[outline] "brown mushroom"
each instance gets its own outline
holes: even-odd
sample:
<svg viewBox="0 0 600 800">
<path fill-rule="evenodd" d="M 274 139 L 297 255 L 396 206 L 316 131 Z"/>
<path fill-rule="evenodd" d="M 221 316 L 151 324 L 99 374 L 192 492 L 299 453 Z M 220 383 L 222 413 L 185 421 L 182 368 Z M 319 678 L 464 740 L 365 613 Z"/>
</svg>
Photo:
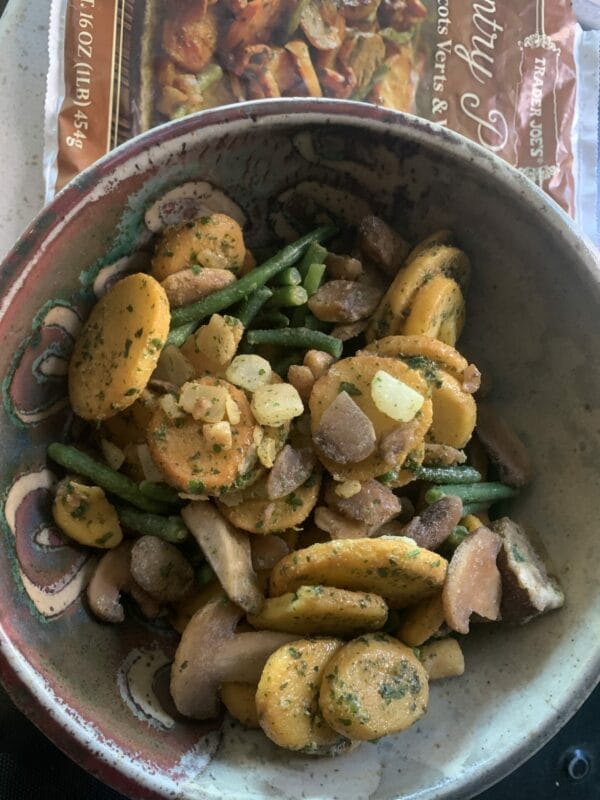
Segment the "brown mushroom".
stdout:
<svg viewBox="0 0 600 800">
<path fill-rule="evenodd" d="M 413 539 L 419 546 L 431 550 L 436 550 L 448 537 L 463 515 L 463 508 L 461 499 L 455 496 L 446 496 L 429 506 L 422 512 L 411 520 L 404 528 L 402 534 Z"/>
<path fill-rule="evenodd" d="M 514 431 L 495 411 L 488 403 L 478 403 L 476 431 L 479 439 L 483 445 L 491 460 L 496 465 L 501 481 L 515 487 L 521 487 L 530 482 L 533 476 L 533 468 L 527 451 L 524 444 Z"/>
<path fill-rule="evenodd" d="M 475 366 L 477 365 L 470 363 L 463 372 L 462 383 L 462 388 L 471 394 L 477 393 L 481 386 L 481 378 L 482 378 L 480 370 Z"/>
<path fill-rule="evenodd" d="M 166 292 L 171 308 L 189 304 L 209 295 L 235 281 L 235 276 L 232 271 L 225 269 L 189 268 L 174 273 L 166 277 L 161 284 Z"/>
<path fill-rule="evenodd" d="M 325 493 L 325 500 L 330 508 L 351 519 L 365 524 L 370 529 L 367 535 L 371 535 L 383 525 L 396 517 L 401 512 L 401 503 L 392 490 L 373 478 L 362 482 L 360 491 L 350 497 L 342 497 L 336 493 L 334 483 L 329 481 Z"/>
<path fill-rule="evenodd" d="M 408 422 L 401 423 L 391 431 L 382 437 L 379 444 L 379 450 L 384 461 L 391 466 L 396 466 L 400 458 L 413 448 L 416 443 L 415 437 L 419 429 L 419 420 L 412 420 Z"/>
<path fill-rule="evenodd" d="M 346 20 L 351 23 L 358 23 L 363 21 L 367 21 L 373 18 L 377 11 L 381 0 L 341 0 L 340 9 Z"/>
<path fill-rule="evenodd" d="M 327 457 L 340 464 L 355 463 L 367 458 L 376 450 L 376 436 L 373 424 L 369 418 L 346 391 L 338 393 L 336 398 L 324 412 L 321 417 L 318 428 L 313 435 L 313 440 L 320 451 Z"/>
<path fill-rule="evenodd" d="M 320 506 L 315 509 L 314 518 L 315 526 L 329 534 L 331 539 L 339 539 L 364 538 L 368 536 L 368 527 L 365 523 L 350 519 L 342 514 L 325 506 Z"/>
<path fill-rule="evenodd" d="M 180 600 L 191 588 L 194 577 L 194 572 L 192 567 L 177 547 L 155 536 L 144 535 L 135 542 L 131 551 L 130 569 L 135 582 L 154 599 L 163 603 L 171 603 Z"/>
<path fill-rule="evenodd" d="M 498 558 L 498 566 L 501 575 L 502 583 L 501 617 L 504 622 L 523 624 L 544 613 L 562 606 L 564 602 L 564 595 L 556 579 L 549 575 L 540 555 L 536 552 L 523 528 L 509 518 L 505 517 L 491 523 L 490 528 L 502 538 L 502 545 Z"/>
<path fill-rule="evenodd" d="M 316 457 L 311 448 L 295 448 L 290 445 L 285 445 L 276 458 L 267 480 L 267 495 L 270 500 L 280 499 L 292 493 L 306 482 L 312 474 L 316 463 Z"/>
<path fill-rule="evenodd" d="M 325 282 L 308 301 L 308 306 L 317 319 L 328 322 L 343 323 L 352 323 L 369 317 L 376 309 L 383 295 L 381 290 L 355 281 L 339 280 Z"/>
<path fill-rule="evenodd" d="M 242 611 L 231 603 L 217 599 L 204 606 L 194 614 L 184 631 L 172 665 L 170 688 L 172 697 L 179 712 L 187 716 L 199 719 L 207 719 L 217 716 L 220 707 L 218 692 L 222 683 L 233 681 L 258 682 L 264 664 L 272 652 L 295 637 L 291 635 L 267 632 L 245 633 L 236 634 L 235 629 L 242 615 Z"/>
<path fill-rule="evenodd" d="M 496 560 L 502 544 L 501 536 L 482 526 L 464 539 L 454 553 L 449 565 L 442 593 L 442 597 L 446 622 L 450 628 L 460 633 L 468 634 L 471 614 L 475 613 L 488 620 L 498 620 L 500 613 L 501 589 L 501 579 Z"/>
<path fill-rule="evenodd" d="M 196 4 L 182 4 L 174 8 L 175 13 L 167 15 L 164 26 L 162 42 L 163 48 L 170 58 L 179 66 L 188 72 L 195 73 L 200 72 L 208 64 L 214 53 L 217 42 L 217 14 L 213 9 L 203 10 Z"/>
<path fill-rule="evenodd" d="M 363 265 L 359 259 L 346 255 L 341 255 L 329 253 L 325 260 L 329 276 L 335 280 L 341 280 L 354 281 L 358 279 L 363 272 Z"/>
<path fill-rule="evenodd" d="M 314 385 L 315 379 L 314 375 L 308 367 L 304 365 L 293 364 L 288 369 L 287 377 L 288 381 L 298 392 L 303 402 L 307 403 L 310 397 L 310 394 Z"/>
<path fill-rule="evenodd" d="M 370 259 L 383 268 L 386 274 L 394 277 L 409 251 L 409 244 L 384 221 L 374 215 L 363 218 L 359 227 L 359 246 L 362 252 Z"/>
<path fill-rule="evenodd" d="M 304 357 L 303 364 L 310 369 L 315 379 L 322 377 L 327 371 L 331 365 L 335 362 L 335 358 L 328 353 L 316 349 L 312 349 L 307 351 Z"/>
<path fill-rule="evenodd" d="M 423 465 L 428 466 L 448 466 L 464 464 L 467 459 L 464 452 L 448 445 L 425 442 L 424 449 Z"/>
<path fill-rule="evenodd" d="M 302 41 L 297 40 L 289 42 L 285 45 L 285 49 L 290 52 L 294 61 L 296 69 L 304 85 L 305 94 L 312 97 L 321 97 L 322 93 L 318 78 L 311 60 L 310 52 L 306 43 Z"/>
<path fill-rule="evenodd" d="M 345 342 L 357 337 L 367 329 L 369 322 L 368 320 L 361 320 L 360 322 L 338 325 L 331 330 L 331 335 Z"/>
<path fill-rule="evenodd" d="M 302 11 L 300 24 L 303 32 L 312 46 L 318 50 L 324 51 L 336 49 L 341 45 L 345 29 L 344 20 L 338 12 L 335 0 L 308 0 Z"/>
<path fill-rule="evenodd" d="M 290 552 L 290 549 L 285 541 L 277 535 L 271 534 L 257 536 L 253 536 L 250 541 L 252 562 L 253 568 L 257 571 L 272 569 L 278 561 Z"/>
<path fill-rule="evenodd" d="M 138 585 L 132 576 L 130 565 L 133 542 L 127 541 L 109 551 L 101 558 L 87 587 L 87 599 L 93 613 L 103 621 L 116 623 L 124 621 L 124 610 L 120 600 L 122 592 L 128 593 L 135 599 L 144 615 L 149 618 L 156 618 L 160 612 L 160 605 Z"/>
<path fill-rule="evenodd" d="M 257 576 L 252 567 L 250 545 L 247 534 L 236 529 L 207 501 L 198 501 L 191 503 L 182 510 L 181 514 L 190 531 L 198 543 L 210 565 L 219 579 L 229 598 L 248 613 L 259 613 L 265 599 L 259 589 Z"/>
</svg>

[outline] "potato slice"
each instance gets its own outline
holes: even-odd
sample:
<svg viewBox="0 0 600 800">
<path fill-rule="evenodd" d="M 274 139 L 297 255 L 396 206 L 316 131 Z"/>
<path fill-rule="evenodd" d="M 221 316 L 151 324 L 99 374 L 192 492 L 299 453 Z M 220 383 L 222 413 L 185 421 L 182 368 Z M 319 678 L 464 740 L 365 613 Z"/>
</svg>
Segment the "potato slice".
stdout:
<svg viewBox="0 0 600 800">
<path fill-rule="evenodd" d="M 387 618 L 387 606 L 383 599 L 376 595 L 363 592 L 354 592 L 323 586 L 301 586 L 297 591 L 266 600 L 259 614 L 248 616 L 248 622 L 256 628 L 286 632 L 303 635 L 353 636 L 363 632 L 377 630 L 383 626 Z"/>
<path fill-rule="evenodd" d="M 268 476 L 264 476 L 241 493 L 242 498 L 238 505 L 229 506 L 217 500 L 217 504 L 224 517 L 237 527 L 248 532 L 260 534 L 278 533 L 302 524 L 316 505 L 321 483 L 321 476 L 319 472 L 315 472 L 303 485 L 287 496 L 274 500 L 268 499 Z"/>
<path fill-rule="evenodd" d="M 443 275 L 437 275 L 419 289 L 414 300 L 410 311 L 402 327 L 404 334 L 409 335 L 424 335 L 439 339 L 445 343 L 454 346 L 463 329 L 465 318 L 465 303 L 460 287 L 456 281 Z"/>
<path fill-rule="evenodd" d="M 69 397 L 74 412 L 86 420 L 103 420 L 115 415 L 135 402 L 147 384 L 156 366 L 169 330 L 170 319 L 169 304 L 164 290 L 156 280 L 144 273 L 137 273 L 121 279 L 94 306 L 76 341 L 69 367 Z"/>
<path fill-rule="evenodd" d="M 418 547 L 411 540 L 400 537 L 374 539 L 343 539 L 315 544 L 303 550 L 296 551 L 283 558 L 273 569 L 270 581 L 270 595 L 275 596 L 294 591 L 304 585 L 322 585 L 351 590 L 372 592 L 384 598 L 393 609 L 410 606 L 435 593 L 442 587 L 448 562 L 438 554 Z"/>
<path fill-rule="evenodd" d="M 184 342 L 181 348 L 181 352 L 194 369 L 197 375 L 225 376 L 226 370 L 234 357 L 245 328 L 237 318 L 226 315 L 213 314 L 208 323 L 202 326 Z"/>
<path fill-rule="evenodd" d="M 168 482 L 183 492 L 193 494 L 215 494 L 232 485 L 240 474 L 247 471 L 254 447 L 253 438 L 255 423 L 245 394 L 228 382 L 217 378 L 206 377 L 198 379 L 199 384 L 214 387 L 225 387 L 239 408 L 241 417 L 238 425 L 230 424 L 233 444 L 230 449 L 222 449 L 210 443 L 203 433 L 203 424 L 187 414 L 183 419 L 171 419 L 159 405 L 151 417 L 147 432 L 148 445 L 153 459 L 165 475 Z"/>
<path fill-rule="evenodd" d="M 373 740 L 385 735 L 404 730 L 418 720 L 426 711 L 428 702 L 428 679 L 426 671 L 412 650 L 384 633 L 370 633 L 355 639 L 336 652 L 327 664 L 319 693 L 319 707 L 327 723 L 335 730 L 357 740 Z"/>
<path fill-rule="evenodd" d="M 319 690 L 323 673 L 330 659 L 344 644 L 340 639 L 321 639 L 317 640 L 299 640 L 283 646 L 270 656 L 264 668 L 256 694 L 256 701 L 259 723 L 266 735 L 279 746 L 313 755 L 331 754 L 332 750 L 336 752 L 343 752 L 351 746 L 349 739 L 332 730 L 324 721 L 319 710 L 318 702 Z"/>
<path fill-rule="evenodd" d="M 152 261 L 151 273 L 159 281 L 163 281 L 170 275 L 186 268 L 227 269 L 235 273 L 241 270 L 246 251 L 241 228 L 235 220 L 224 214 L 216 213 L 206 217 L 202 217 L 198 220 L 170 226 L 166 228 L 157 243 Z"/>
<path fill-rule="evenodd" d="M 101 487 L 81 484 L 69 479 L 65 479 L 58 484 L 52 510 L 55 522 L 68 537 L 84 545 L 105 549 L 115 548 L 121 543 L 123 536 L 116 510 L 108 500 Z"/>
<path fill-rule="evenodd" d="M 256 706 L 256 693 L 257 687 L 255 684 L 239 682 L 225 682 L 221 688 L 221 700 L 232 717 L 238 721 L 247 728 L 256 729 L 260 728 Z"/>
<path fill-rule="evenodd" d="M 469 366 L 468 361 L 453 347 L 436 339 L 423 335 L 399 335 L 395 336 L 389 336 L 373 341 L 366 347 L 365 352 L 372 352 L 380 356 L 401 358 L 405 360 L 411 368 L 426 370 L 428 366 L 426 360 L 432 361 L 437 366 L 454 376 L 458 381 L 462 382 L 464 373 Z"/>
<path fill-rule="evenodd" d="M 430 681 L 459 676 L 464 673 L 465 666 L 464 657 L 459 642 L 452 638 L 443 638 L 420 647 L 419 658 L 427 673 Z"/>
<path fill-rule="evenodd" d="M 405 611 L 399 628 L 396 635 L 403 643 L 411 647 L 416 647 L 421 645 L 437 633 L 444 623 L 444 610 L 441 592 L 425 599 Z"/>
<path fill-rule="evenodd" d="M 413 440 L 418 442 L 423 439 L 430 426 L 432 417 L 432 407 L 428 395 L 427 384 L 418 372 L 409 368 L 400 360 L 363 355 L 344 359 L 336 363 L 316 382 L 310 397 L 311 427 L 313 435 L 318 431 L 321 418 L 340 393 L 345 391 L 372 422 L 378 440 L 398 427 L 398 422 L 380 411 L 375 404 L 371 394 L 371 382 L 378 371 L 382 370 L 403 382 L 424 396 L 425 400 L 417 418 L 419 423 L 415 430 Z M 389 471 L 390 466 L 378 451 L 357 463 L 340 464 L 318 452 L 321 461 L 331 473 L 344 479 L 362 481 L 379 476 Z M 397 466 L 401 466 L 409 451 L 405 450 L 399 453 Z"/>
<path fill-rule="evenodd" d="M 442 244 L 434 244 L 420 252 L 410 261 L 406 262 L 392 283 L 371 320 L 367 333 L 368 341 L 402 332 L 405 319 L 419 289 L 435 276 L 439 274 L 452 277 L 463 287 L 467 284 L 470 271 L 470 263 L 466 254 L 457 248 Z"/>
<path fill-rule="evenodd" d="M 476 424 L 477 408 L 475 401 L 472 395 L 463 389 L 461 384 L 449 373 L 439 370 L 439 380 L 431 383 L 431 398 L 433 413 L 433 418 L 429 432 L 429 437 L 432 442 L 451 446 L 459 449 L 465 446 L 471 437 Z"/>
</svg>

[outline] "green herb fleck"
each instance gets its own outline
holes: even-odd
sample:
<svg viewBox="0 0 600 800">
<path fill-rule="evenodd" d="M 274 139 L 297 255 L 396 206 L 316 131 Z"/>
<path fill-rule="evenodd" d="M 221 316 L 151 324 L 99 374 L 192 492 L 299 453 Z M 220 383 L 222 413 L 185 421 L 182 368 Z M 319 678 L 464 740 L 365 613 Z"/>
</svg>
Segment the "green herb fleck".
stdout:
<svg viewBox="0 0 600 800">
<path fill-rule="evenodd" d="M 351 396 L 359 396 L 363 393 L 358 389 L 354 383 L 349 382 L 345 381 L 341 381 L 339 385 L 339 392 L 345 392 Z"/>
</svg>

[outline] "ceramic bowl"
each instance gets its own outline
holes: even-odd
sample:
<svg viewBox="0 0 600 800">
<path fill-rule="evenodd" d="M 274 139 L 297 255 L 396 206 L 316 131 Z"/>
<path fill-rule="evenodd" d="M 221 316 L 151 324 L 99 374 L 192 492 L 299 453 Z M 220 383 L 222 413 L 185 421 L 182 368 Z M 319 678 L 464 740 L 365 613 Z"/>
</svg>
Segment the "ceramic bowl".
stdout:
<svg viewBox="0 0 600 800">
<path fill-rule="evenodd" d="M 48 736 L 87 769 L 133 798 L 311 798 L 357 800 L 467 798 L 504 776 L 531 755 L 575 712 L 597 682 L 600 664 L 600 617 L 598 503 L 600 484 L 600 282 L 595 259 L 562 212 L 519 173 L 465 139 L 418 119 L 360 104 L 303 100 L 263 102 L 208 112 L 160 128 L 127 144 L 81 175 L 44 210 L 12 251 L 1 271 L 0 372 L 4 377 L 1 476 L 4 536 L 0 553 L 0 673 L 17 704 Z M 567 596 L 565 608 L 519 629 L 480 624 L 464 643 L 466 670 L 464 677 L 432 685 L 429 713 L 411 729 L 332 760 L 307 758 L 275 748 L 260 732 L 245 730 L 227 720 L 209 725 L 182 722 L 170 705 L 165 685 L 176 641 L 169 627 L 147 624 L 131 609 L 125 625 L 102 625 L 91 618 L 80 595 L 94 563 L 89 553 L 66 545 L 53 528 L 49 508 L 54 474 L 44 455 L 47 442 L 65 436 L 72 424 L 66 405 L 65 368 L 74 337 L 97 292 L 118 274 L 144 258 L 148 240 L 143 211 L 172 188 L 189 181 L 205 181 L 219 202 L 233 202 L 244 217 L 250 246 L 259 247 L 289 229 L 291 211 L 301 216 L 317 200 L 352 221 L 371 208 L 414 240 L 442 226 L 453 229 L 474 264 L 462 350 L 492 376 L 494 399 L 530 447 L 537 472 L 535 483 L 515 502 L 514 517 L 540 532 Z"/>
</svg>

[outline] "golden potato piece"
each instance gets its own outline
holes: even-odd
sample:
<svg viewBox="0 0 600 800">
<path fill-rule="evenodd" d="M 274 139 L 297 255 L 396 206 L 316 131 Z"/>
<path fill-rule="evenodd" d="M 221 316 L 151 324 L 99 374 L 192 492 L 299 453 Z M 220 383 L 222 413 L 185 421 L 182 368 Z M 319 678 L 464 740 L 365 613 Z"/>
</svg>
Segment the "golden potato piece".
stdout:
<svg viewBox="0 0 600 800">
<path fill-rule="evenodd" d="M 425 362 L 428 360 L 451 374 L 461 383 L 464 371 L 469 367 L 468 361 L 453 347 L 439 340 L 423 335 L 398 335 L 385 337 L 371 342 L 366 348 L 366 352 L 373 352 L 380 356 L 402 358 L 413 368 L 425 371 L 429 365 Z"/>
<path fill-rule="evenodd" d="M 332 365 L 325 375 L 317 380 L 310 397 L 311 427 L 313 435 L 318 431 L 321 417 L 342 391 L 346 391 L 372 423 L 378 440 L 397 428 L 398 422 L 380 411 L 373 400 L 371 393 L 371 382 L 377 372 L 382 370 L 405 383 L 425 397 L 425 401 L 417 417 L 418 425 L 406 449 L 398 454 L 397 466 L 401 466 L 412 446 L 411 442 L 417 442 L 423 439 L 431 424 L 432 409 L 426 382 L 417 371 L 409 368 L 400 360 L 367 355 L 361 355 L 344 359 Z M 331 473 L 344 479 L 362 481 L 382 475 L 390 470 L 391 465 L 377 452 L 357 463 L 340 464 L 318 452 L 320 460 Z"/>
<path fill-rule="evenodd" d="M 156 280 L 144 273 L 137 273 L 121 279 L 94 306 L 76 341 L 69 367 L 69 397 L 74 412 L 86 420 L 103 420 L 116 414 L 134 403 L 148 382 L 155 368 L 169 330 L 170 319 L 169 304 L 164 290 Z"/>
<path fill-rule="evenodd" d="M 296 551 L 283 558 L 273 569 L 270 582 L 270 595 L 275 596 L 295 591 L 301 586 L 317 585 L 332 586 L 342 589 L 371 592 L 384 598 L 392 608 L 403 608 L 414 604 L 438 591 L 443 584 L 448 562 L 438 554 L 416 546 L 411 540 L 400 537 L 372 539 L 343 539 L 315 544 L 303 550 Z"/>
<path fill-rule="evenodd" d="M 428 675 L 430 681 L 463 675 L 465 667 L 464 656 L 457 640 L 452 638 L 444 638 L 432 642 L 421 647 L 419 653 L 419 658 Z"/>
<path fill-rule="evenodd" d="M 171 419 L 159 404 L 151 418 L 147 432 L 148 445 L 153 459 L 164 474 L 168 482 L 182 492 L 193 494 L 213 494 L 234 483 L 236 479 L 246 468 L 252 453 L 255 423 L 245 394 L 227 381 L 215 378 L 205 377 L 197 380 L 200 385 L 226 388 L 229 395 L 236 403 L 240 411 L 240 421 L 236 424 L 230 424 L 233 444 L 230 449 L 219 449 L 204 436 L 202 422 L 196 420 L 189 414 L 176 419 Z"/>
<path fill-rule="evenodd" d="M 401 641 L 410 647 L 420 646 L 438 632 L 444 623 L 444 611 L 441 592 L 436 594 L 407 609 L 404 615 L 401 624 L 396 634 Z"/>
<path fill-rule="evenodd" d="M 266 600 L 259 614 L 248 616 L 248 622 L 256 628 L 286 632 L 302 635 L 319 635 L 352 636 L 364 632 L 377 630 L 383 626 L 387 618 L 387 605 L 380 596 L 363 592 L 353 592 L 320 585 L 316 586 L 302 586 L 295 592 Z"/>
<path fill-rule="evenodd" d="M 434 277 L 418 290 L 410 311 L 402 327 L 404 334 L 409 335 L 424 335 L 438 339 L 447 344 L 454 346 L 463 328 L 465 319 L 465 303 L 460 287 L 457 282 L 441 274 Z"/>
<path fill-rule="evenodd" d="M 318 702 L 319 690 L 324 671 L 330 659 L 344 645 L 340 639 L 299 640 L 283 646 L 270 656 L 263 670 L 258 686 L 256 697 L 259 724 L 267 736 L 279 746 L 313 755 L 333 754 L 333 752 L 343 752 L 352 745 L 347 737 L 332 730 L 324 721 L 319 710 Z"/>
<path fill-rule="evenodd" d="M 460 382 L 450 374 L 440 370 L 438 374 L 439 380 L 431 383 L 431 399 L 433 410 L 433 418 L 429 432 L 429 438 L 435 443 L 449 445 L 458 449 L 463 448 L 471 437 L 476 424 L 477 410 L 476 403 L 472 395 L 464 390 Z"/>
<path fill-rule="evenodd" d="M 371 740 L 404 730 L 418 720 L 426 712 L 428 701 L 428 679 L 426 671 L 412 650 L 386 634 L 380 633 L 370 633 L 355 639 L 336 652 L 327 664 L 319 695 L 319 707 L 327 723 L 335 730 L 357 740 Z"/>
<path fill-rule="evenodd" d="M 167 227 L 157 242 L 151 266 L 151 274 L 159 281 L 164 281 L 167 277 L 184 269 L 227 269 L 235 273 L 240 272 L 246 253 L 241 226 L 232 218 L 219 212 L 196 220 Z"/>
<path fill-rule="evenodd" d="M 226 315 L 213 314 L 207 324 L 200 326 L 196 332 L 186 339 L 181 348 L 181 353 L 192 366 L 198 376 L 205 375 L 224 376 L 227 368 L 235 355 L 244 331 L 242 323 L 236 318 Z"/>
<path fill-rule="evenodd" d="M 121 543 L 123 536 L 116 510 L 108 500 L 101 487 L 81 484 L 69 479 L 65 479 L 58 484 L 52 510 L 55 522 L 68 537 L 84 545 L 105 549 L 115 548 Z"/>
<path fill-rule="evenodd" d="M 275 500 L 269 500 L 267 494 L 267 484 L 268 476 L 264 476 L 251 486 L 242 491 L 242 499 L 237 505 L 231 505 L 217 501 L 218 507 L 222 514 L 230 523 L 243 530 L 258 534 L 280 533 L 288 529 L 301 525 L 315 507 L 318 498 L 321 482 L 320 472 L 314 472 L 312 476 L 300 487 L 285 497 Z"/>
<path fill-rule="evenodd" d="M 256 695 L 257 687 L 255 684 L 239 682 L 225 682 L 221 688 L 221 699 L 230 715 L 247 728 L 256 729 L 260 728 L 256 706 Z"/>
</svg>

